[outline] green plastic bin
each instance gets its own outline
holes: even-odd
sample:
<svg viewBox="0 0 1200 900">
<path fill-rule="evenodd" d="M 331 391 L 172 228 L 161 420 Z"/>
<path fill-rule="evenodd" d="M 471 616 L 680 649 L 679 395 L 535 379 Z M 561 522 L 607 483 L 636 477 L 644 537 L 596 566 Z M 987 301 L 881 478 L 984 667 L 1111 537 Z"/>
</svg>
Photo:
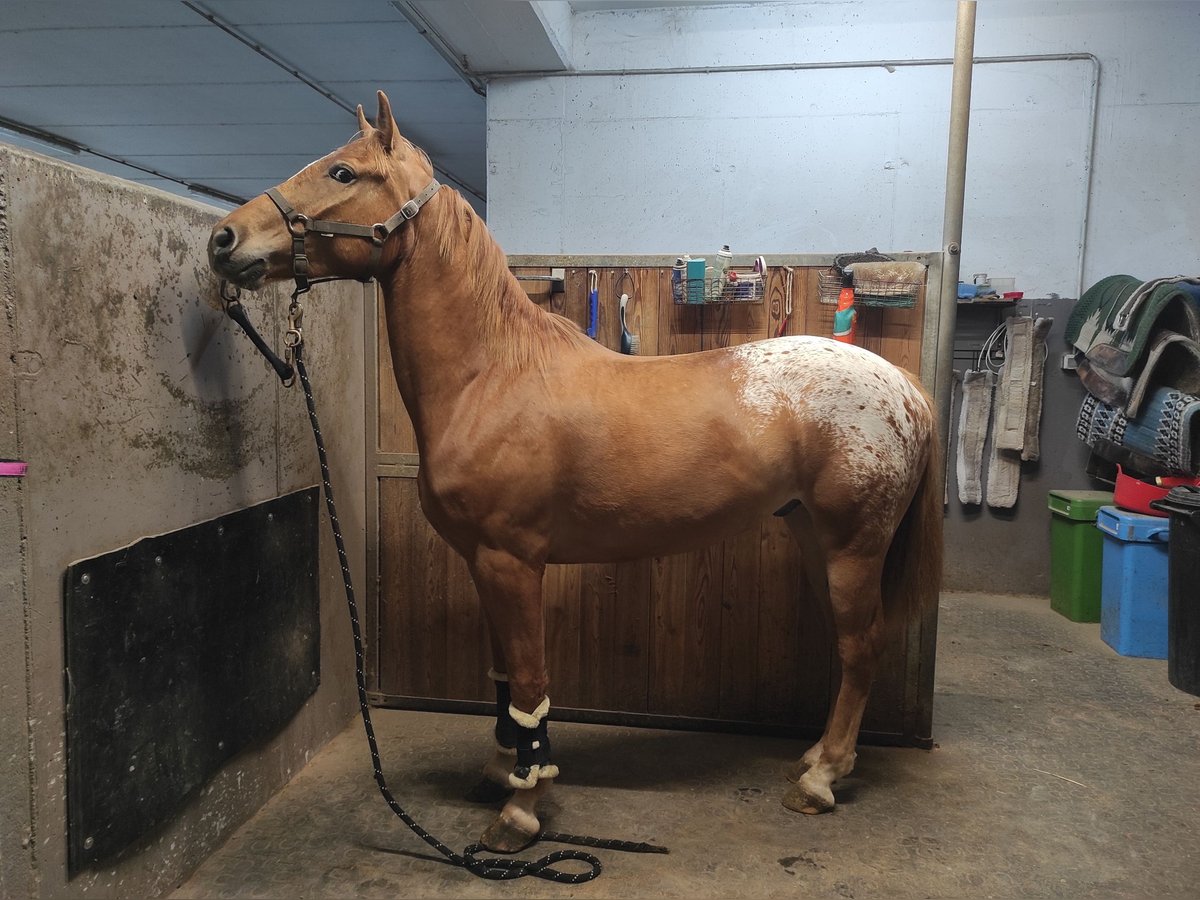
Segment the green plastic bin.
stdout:
<svg viewBox="0 0 1200 900">
<path fill-rule="evenodd" d="M 1095 526 L 1098 510 L 1113 503 L 1113 493 L 1100 491 L 1053 490 L 1048 493 L 1048 505 L 1051 512 L 1051 608 L 1075 622 L 1099 622 L 1101 618 L 1101 580 L 1103 545 L 1103 535 Z"/>
</svg>

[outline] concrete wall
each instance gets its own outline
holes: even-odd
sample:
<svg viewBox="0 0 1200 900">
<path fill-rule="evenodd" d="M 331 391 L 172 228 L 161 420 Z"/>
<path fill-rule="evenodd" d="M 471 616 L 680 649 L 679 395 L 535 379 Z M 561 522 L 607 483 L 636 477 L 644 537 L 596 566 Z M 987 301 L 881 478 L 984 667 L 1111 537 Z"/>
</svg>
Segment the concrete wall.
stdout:
<svg viewBox="0 0 1200 900">
<path fill-rule="evenodd" d="M 922 249 L 940 246 L 950 69 L 873 68 L 830 71 L 503 79 L 489 85 L 489 223 L 509 253 L 599 252 L 640 253 L 712 252 L 724 241 L 743 253 L 838 251 L 869 246 Z M 1197 240 L 1194 210 L 1200 175 L 1185 149 L 1200 142 L 1200 56 L 1195 51 L 1200 5 L 1186 2 L 985 2 L 978 4 L 977 56 L 1092 52 L 1101 64 L 1091 191 L 1085 166 L 1090 142 L 1093 67 L 1089 61 L 1009 63 L 976 67 L 962 269 L 1014 277 L 1030 295 L 1078 296 L 1079 247 L 1087 204 L 1084 286 L 1115 272 L 1155 275 L 1187 268 Z M 955 4 L 942 0 L 896 2 L 770 3 L 588 12 L 574 15 L 570 59 L 578 71 L 938 58 L 952 56 Z"/>
<path fill-rule="evenodd" d="M 0 147 L 0 391 L 0 456 L 24 458 L 31 466 L 25 480 L 0 480 L 0 698 L 5 723 L 0 737 L 0 896 L 150 896 L 170 889 L 274 793 L 354 712 L 352 657 L 339 571 L 327 525 L 321 524 L 322 683 L 318 692 L 279 735 L 234 759 L 194 797 L 184 813 L 113 864 L 67 881 L 61 576 L 68 563 L 122 546 L 146 535 L 178 529 L 320 481 L 299 388 L 286 392 L 250 344 L 221 314 L 205 258 L 206 235 L 220 214 L 207 207 L 9 148 Z M 327 434 L 344 522 L 365 521 L 363 422 L 363 288 L 355 283 L 319 287 L 307 301 L 308 357 Z M 253 319 L 266 336 L 278 330 L 288 296 L 275 288 L 246 300 Z M 347 535 L 356 578 L 363 580 L 365 545 L 361 529 Z"/>
</svg>

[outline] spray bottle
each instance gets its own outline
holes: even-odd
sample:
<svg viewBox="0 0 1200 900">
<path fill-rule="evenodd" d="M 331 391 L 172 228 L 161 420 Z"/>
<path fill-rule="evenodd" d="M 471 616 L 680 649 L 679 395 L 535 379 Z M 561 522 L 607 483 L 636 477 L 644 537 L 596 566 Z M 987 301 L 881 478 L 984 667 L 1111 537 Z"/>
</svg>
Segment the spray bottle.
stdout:
<svg viewBox="0 0 1200 900">
<path fill-rule="evenodd" d="M 833 332 L 834 339 L 846 343 L 855 343 L 857 312 L 854 308 L 854 295 L 852 273 L 845 270 L 834 317 Z"/>
<path fill-rule="evenodd" d="M 715 264 L 712 268 L 712 278 L 709 284 L 709 301 L 718 301 L 722 299 L 728 282 L 728 275 L 731 266 L 732 256 L 731 248 L 727 243 L 717 252 Z"/>
<path fill-rule="evenodd" d="M 683 302 L 685 298 L 683 285 L 686 277 L 686 260 L 691 258 L 689 256 L 677 257 L 672 270 L 672 298 L 674 302 Z"/>
</svg>

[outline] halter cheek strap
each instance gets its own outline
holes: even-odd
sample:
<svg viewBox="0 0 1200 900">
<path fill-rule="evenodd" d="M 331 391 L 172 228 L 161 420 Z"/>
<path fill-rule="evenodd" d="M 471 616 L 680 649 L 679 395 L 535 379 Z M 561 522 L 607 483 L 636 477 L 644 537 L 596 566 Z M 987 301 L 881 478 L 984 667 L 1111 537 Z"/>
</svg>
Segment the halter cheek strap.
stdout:
<svg viewBox="0 0 1200 900">
<path fill-rule="evenodd" d="M 276 187 L 265 191 L 285 219 L 292 241 L 293 276 L 296 283 L 296 295 L 307 292 L 313 283 L 335 280 L 340 280 L 343 276 L 333 276 L 310 280 L 308 259 L 305 250 L 305 239 L 310 232 L 327 238 L 337 235 L 365 238 L 372 242 L 372 254 L 369 267 L 373 271 L 381 260 L 383 247 L 389 236 L 403 224 L 416 216 L 425 203 L 435 195 L 442 185 L 435 178 L 417 196 L 407 202 L 387 220 L 370 226 L 310 218 L 298 212 Z M 368 275 L 363 281 L 371 279 Z"/>
</svg>

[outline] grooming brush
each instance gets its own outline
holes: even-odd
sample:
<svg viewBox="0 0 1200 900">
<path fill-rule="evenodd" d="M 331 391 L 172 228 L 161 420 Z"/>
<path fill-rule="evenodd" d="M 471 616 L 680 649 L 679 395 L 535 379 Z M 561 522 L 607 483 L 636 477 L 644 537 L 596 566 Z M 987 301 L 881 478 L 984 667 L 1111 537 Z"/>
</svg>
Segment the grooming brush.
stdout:
<svg viewBox="0 0 1200 900">
<path fill-rule="evenodd" d="M 621 327 L 620 352 L 627 355 L 639 355 L 640 347 L 640 336 L 629 331 L 626 320 L 626 308 L 630 298 L 628 294 L 622 293 L 620 300 L 620 317 Z"/>
</svg>

